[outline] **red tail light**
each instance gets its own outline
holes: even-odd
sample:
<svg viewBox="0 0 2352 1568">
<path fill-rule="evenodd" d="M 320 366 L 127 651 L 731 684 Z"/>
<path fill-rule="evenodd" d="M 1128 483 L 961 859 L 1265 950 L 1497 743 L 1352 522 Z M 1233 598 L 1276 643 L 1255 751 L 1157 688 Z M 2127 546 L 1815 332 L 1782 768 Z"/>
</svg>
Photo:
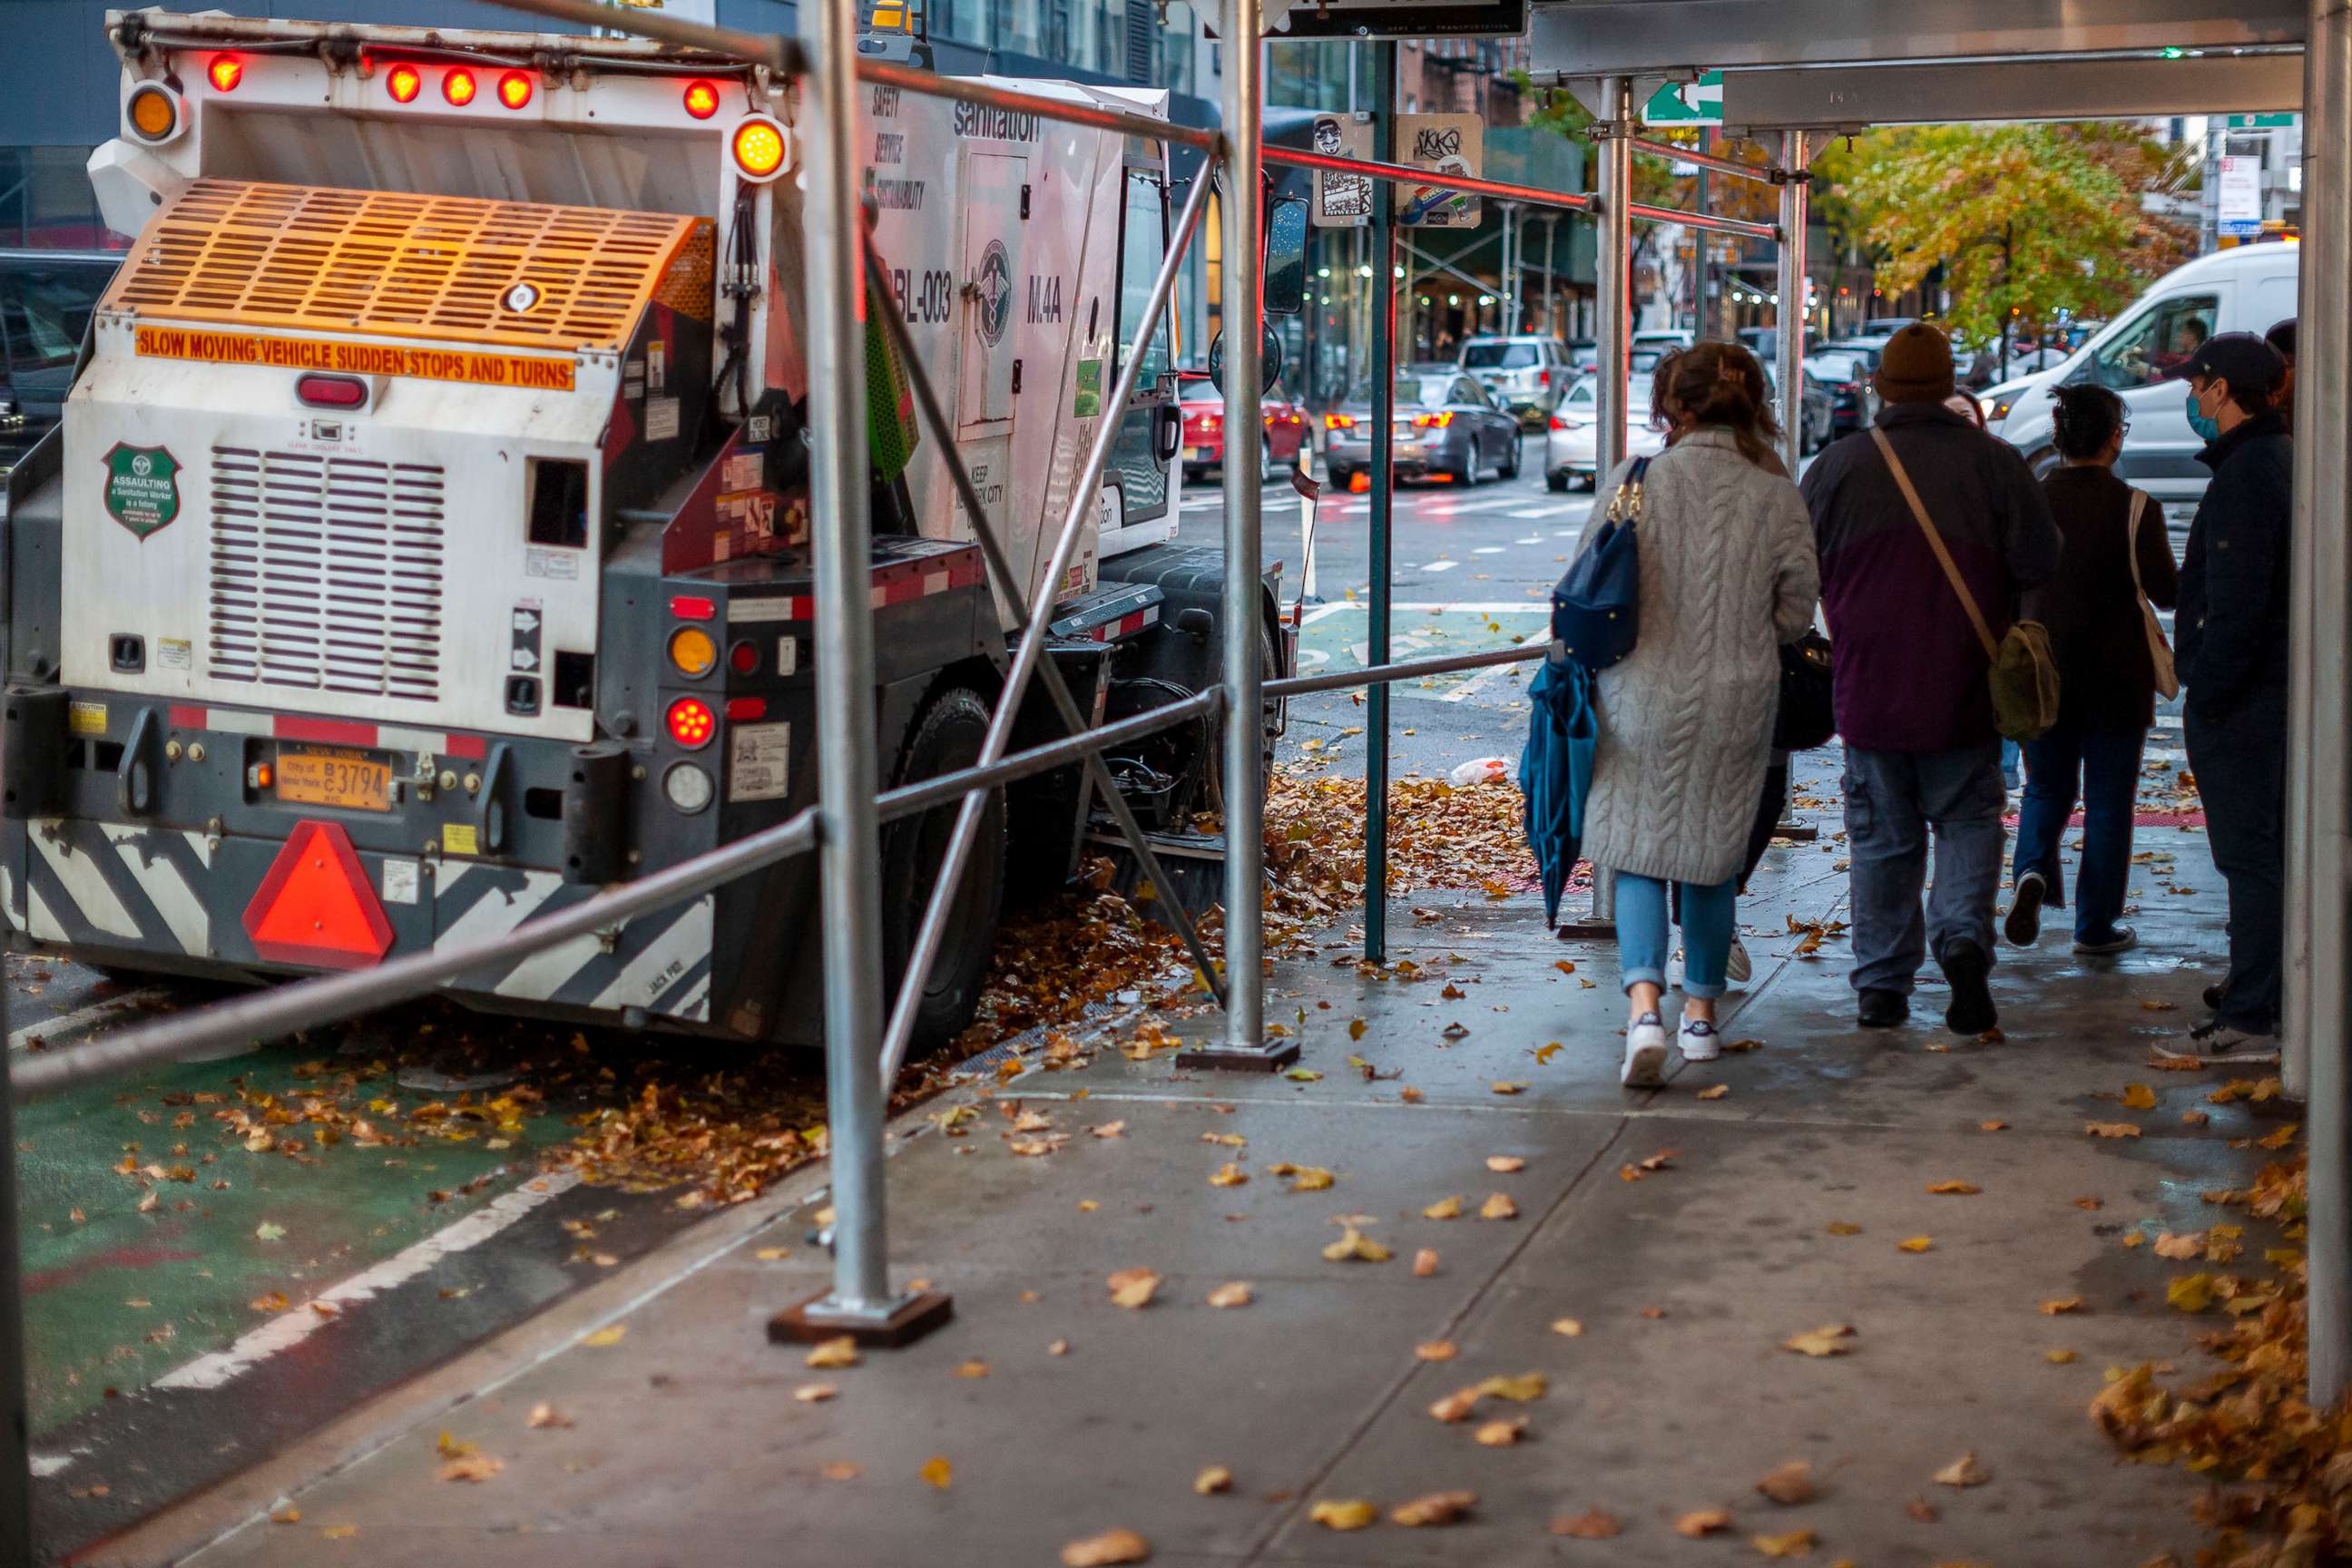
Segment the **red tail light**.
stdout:
<svg viewBox="0 0 2352 1568">
<path fill-rule="evenodd" d="M 766 716 L 767 707 L 765 698 L 754 696 L 729 698 L 725 704 L 726 716 L 731 721 L 760 721 Z"/>
<path fill-rule="evenodd" d="M 667 726 L 672 739 L 684 748 L 698 749 L 708 744 L 715 734 L 716 718 L 709 707 L 698 699 L 686 696 L 673 702 L 667 711 Z"/>
<path fill-rule="evenodd" d="M 226 93 L 235 90 L 241 81 L 244 68 L 240 59 L 233 55 L 216 56 L 210 63 L 206 73 L 215 90 Z"/>
<path fill-rule="evenodd" d="M 1356 426 L 1357 421 L 1351 415 L 1332 413 L 1324 416 L 1324 423 L 1327 429 L 1349 429 Z"/>
<path fill-rule="evenodd" d="M 1549 388 L 1551 382 L 1551 371 L 1549 367 L 1538 370 L 1538 387 Z"/>
<path fill-rule="evenodd" d="M 708 621 L 716 617 L 716 605 L 714 600 L 707 597 L 680 595 L 672 597 L 669 604 L 670 612 L 673 616 L 681 620 Z"/>
<path fill-rule="evenodd" d="M 335 408 L 358 408 L 366 405 L 368 389 L 365 382 L 355 377 L 320 374 L 307 374 L 297 377 L 296 389 L 297 399 L 307 405 Z"/>
<path fill-rule="evenodd" d="M 1441 428 L 1450 426 L 1454 418 L 1452 411 L 1443 411 L 1432 414 L 1422 414 L 1414 416 L 1413 423 L 1416 427 Z"/>
<path fill-rule="evenodd" d="M 414 101 L 420 94 L 422 82 L 421 73 L 413 66 L 403 64 L 394 67 L 387 75 L 387 89 L 394 101 L 404 104 Z"/>
<path fill-rule="evenodd" d="M 1570 427 L 1567 420 L 1561 416 L 1555 413 L 1549 417 L 1549 428 L 1552 430 L 1567 430 Z"/>
<path fill-rule="evenodd" d="M 719 96 L 716 87 L 708 81 L 695 81 L 688 85 L 683 94 L 683 105 L 689 116 L 697 120 L 708 120 L 715 114 L 719 105 Z"/>
<path fill-rule="evenodd" d="M 533 85 L 530 77 L 523 72 L 517 71 L 505 74 L 499 82 L 498 94 L 502 104 L 509 110 L 518 110 L 525 107 L 532 98 Z"/>
<path fill-rule="evenodd" d="M 471 72 L 460 68 L 450 70 L 444 78 L 442 90 L 445 100 L 452 106 L 466 107 L 477 97 L 478 85 Z"/>
</svg>

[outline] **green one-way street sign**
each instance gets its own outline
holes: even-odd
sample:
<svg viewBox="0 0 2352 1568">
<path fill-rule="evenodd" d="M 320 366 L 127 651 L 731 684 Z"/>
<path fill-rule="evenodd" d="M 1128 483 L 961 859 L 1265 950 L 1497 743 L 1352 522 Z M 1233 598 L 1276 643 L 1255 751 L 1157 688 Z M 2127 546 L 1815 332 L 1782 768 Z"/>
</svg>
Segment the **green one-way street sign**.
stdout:
<svg viewBox="0 0 2352 1568">
<path fill-rule="evenodd" d="M 1643 111 L 1643 123 L 1652 126 L 1720 125 L 1722 121 L 1723 71 L 1706 72 L 1696 83 L 1668 83 L 1658 89 L 1648 101 Z"/>
</svg>

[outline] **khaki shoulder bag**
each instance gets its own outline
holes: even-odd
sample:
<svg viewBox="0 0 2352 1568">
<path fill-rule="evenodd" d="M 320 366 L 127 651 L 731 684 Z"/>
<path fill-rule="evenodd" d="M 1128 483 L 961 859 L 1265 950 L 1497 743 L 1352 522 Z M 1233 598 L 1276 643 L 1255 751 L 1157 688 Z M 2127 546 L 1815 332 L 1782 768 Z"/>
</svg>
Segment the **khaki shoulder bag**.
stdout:
<svg viewBox="0 0 2352 1568">
<path fill-rule="evenodd" d="M 1990 659 L 1990 688 L 1998 731 L 2005 738 L 2021 742 L 2038 739 L 2057 721 L 2060 681 L 2047 629 L 2039 621 L 2019 620 L 1997 641 L 1884 430 L 1874 425 L 1871 435 L 1953 590 L 1965 609 Z"/>
<path fill-rule="evenodd" d="M 2130 492 L 2131 517 L 2127 532 L 2127 549 L 2136 599 L 2142 615 L 2156 691 L 2168 700 L 2178 696 L 2180 688 L 2174 654 L 2165 636 L 2156 609 L 2147 597 L 2143 584 L 2137 548 L 2137 538 L 2144 511 L 2158 505 L 2150 496 L 2135 488 Z"/>
</svg>

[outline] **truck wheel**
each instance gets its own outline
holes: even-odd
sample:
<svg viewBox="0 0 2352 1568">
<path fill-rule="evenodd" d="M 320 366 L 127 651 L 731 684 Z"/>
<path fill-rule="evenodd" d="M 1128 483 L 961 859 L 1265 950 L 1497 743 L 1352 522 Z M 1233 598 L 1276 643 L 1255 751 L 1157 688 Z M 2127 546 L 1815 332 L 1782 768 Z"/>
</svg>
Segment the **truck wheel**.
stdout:
<svg viewBox="0 0 2352 1568">
<path fill-rule="evenodd" d="M 1205 794 L 1211 808 L 1221 816 L 1224 810 L 1223 768 L 1224 729 L 1222 720 L 1212 736 L 1209 755 L 1204 759 Z M 1268 682 L 1280 678 L 1279 658 L 1273 628 L 1262 626 L 1260 635 L 1261 679 Z M 1263 742 L 1260 760 L 1261 791 L 1271 781 L 1276 755 L 1276 738 L 1269 733 Z M 1276 700 L 1265 700 L 1260 722 L 1263 729 L 1272 729 L 1277 706 Z"/>
<path fill-rule="evenodd" d="M 998 926 L 1006 874 L 1006 818 L 1002 790 L 990 794 L 976 842 L 951 909 L 944 941 L 919 999 L 909 1052 L 927 1052 L 949 1042 L 968 1025 L 976 1010 Z M 954 828 L 959 806 L 954 802 L 885 826 L 881 839 L 885 976 L 893 1004 Z M 977 692 L 957 686 L 936 695 L 908 732 L 892 784 L 903 785 L 972 765 L 980 757 L 991 710 Z"/>
</svg>

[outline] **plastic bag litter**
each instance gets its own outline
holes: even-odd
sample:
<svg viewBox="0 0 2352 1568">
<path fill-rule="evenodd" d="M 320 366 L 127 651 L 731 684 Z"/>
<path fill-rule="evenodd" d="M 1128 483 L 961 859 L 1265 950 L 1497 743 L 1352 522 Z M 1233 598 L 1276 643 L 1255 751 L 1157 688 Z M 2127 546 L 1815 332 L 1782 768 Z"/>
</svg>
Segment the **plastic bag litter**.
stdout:
<svg viewBox="0 0 2352 1568">
<path fill-rule="evenodd" d="M 1454 767 L 1448 775 L 1448 782 L 1454 788 L 1462 788 L 1479 784 L 1508 784 L 1512 779 L 1511 766 L 1507 759 L 1497 756 L 1472 759 Z"/>
</svg>

